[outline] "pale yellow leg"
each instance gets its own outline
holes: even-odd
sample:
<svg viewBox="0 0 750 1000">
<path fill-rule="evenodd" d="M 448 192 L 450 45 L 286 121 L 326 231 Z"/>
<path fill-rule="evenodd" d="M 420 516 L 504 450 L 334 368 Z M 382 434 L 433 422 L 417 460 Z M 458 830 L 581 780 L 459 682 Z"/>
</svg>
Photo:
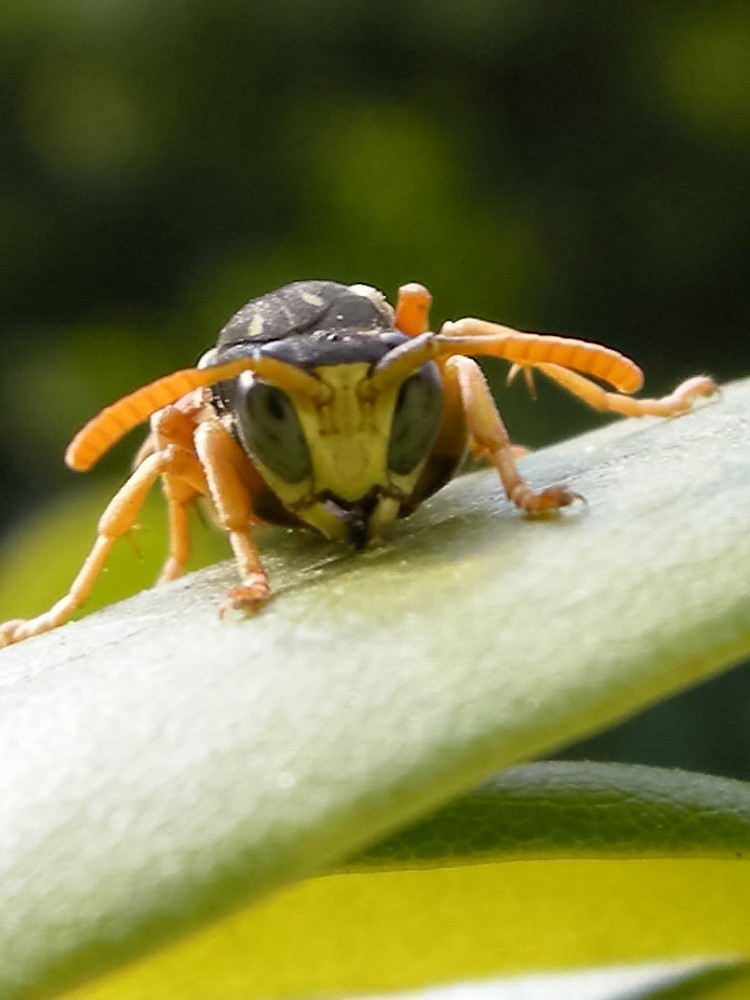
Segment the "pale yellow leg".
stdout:
<svg viewBox="0 0 750 1000">
<path fill-rule="evenodd" d="M 190 534 L 189 513 L 189 506 L 187 502 L 178 502 L 166 492 L 168 488 L 165 482 L 165 493 L 167 497 L 167 504 L 169 528 L 169 553 L 161 569 L 156 583 L 168 582 L 177 578 L 181 575 L 190 557 L 192 551 Z M 190 490 L 190 501 L 194 500 L 198 494 Z"/>
<path fill-rule="evenodd" d="M 196 499 L 209 491 L 199 463 L 193 456 L 193 437 L 196 427 L 195 407 L 186 412 L 177 405 L 165 408 L 152 417 L 152 427 L 149 439 L 159 451 L 171 445 L 190 458 L 185 460 L 193 472 L 189 478 L 183 472 L 175 474 L 168 469 L 162 475 L 162 486 L 167 504 L 169 528 L 169 552 L 158 579 L 158 583 L 171 581 L 181 575 L 190 556 L 191 550 L 189 508 Z"/>
<path fill-rule="evenodd" d="M 689 410 L 696 398 L 711 396 L 718 392 L 718 387 L 710 378 L 703 376 L 693 377 L 680 384 L 670 395 L 656 399 L 638 399 L 605 390 L 584 376 L 555 364 L 547 363 L 539 363 L 533 366 L 596 410 L 636 417 L 650 415 L 666 417 L 680 414 Z"/>
<path fill-rule="evenodd" d="M 551 487 L 537 493 L 524 481 L 517 467 L 513 447 L 480 367 L 471 359 L 455 355 L 446 361 L 446 367 L 451 368 L 456 375 L 460 389 L 470 438 L 470 446 L 478 457 L 486 457 L 496 468 L 509 499 L 525 513 L 532 515 L 540 514 L 569 505 L 576 499 L 581 499 L 580 495 L 559 486 Z"/>
<path fill-rule="evenodd" d="M 161 474 L 167 473 L 192 479 L 200 472 L 197 461 L 193 456 L 171 446 L 153 454 L 144 460 L 109 503 L 98 523 L 98 537 L 67 594 L 52 606 L 47 612 L 29 620 L 17 619 L 0 625 L 0 646 L 8 645 L 45 632 L 65 623 L 75 611 L 84 604 L 101 572 L 107 557 L 115 541 L 133 528 L 136 518 L 149 491 Z"/>
<path fill-rule="evenodd" d="M 248 460 L 239 445 L 217 421 L 210 420 L 200 425 L 195 433 L 195 448 L 205 472 L 208 489 L 221 527 L 227 531 L 240 575 L 240 583 L 229 591 L 220 609 L 222 615 L 235 611 L 246 613 L 252 613 L 267 602 L 270 596 L 269 582 L 250 531 L 253 515 L 250 495 L 241 470 Z"/>
</svg>

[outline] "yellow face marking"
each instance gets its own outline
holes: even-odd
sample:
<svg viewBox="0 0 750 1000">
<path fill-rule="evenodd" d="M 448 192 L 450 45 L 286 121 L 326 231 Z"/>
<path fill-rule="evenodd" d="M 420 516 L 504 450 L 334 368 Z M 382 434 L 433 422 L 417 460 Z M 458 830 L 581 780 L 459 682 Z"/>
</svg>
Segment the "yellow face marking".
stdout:
<svg viewBox="0 0 750 1000">
<path fill-rule="evenodd" d="M 261 463 L 254 460 L 269 485 L 288 507 L 328 537 L 346 537 L 346 526 L 318 497 L 329 494 L 347 502 L 357 502 L 375 487 L 406 497 L 413 490 L 422 467 L 422 462 L 406 476 L 395 475 L 388 468 L 388 450 L 394 407 L 400 386 L 392 386 L 380 393 L 363 393 L 371 366 L 366 362 L 317 367 L 313 373 L 327 392 L 327 401 L 314 400 L 307 394 L 285 387 L 293 403 L 309 448 L 313 471 L 308 479 L 292 484 L 285 482 Z M 382 496 L 371 518 L 375 536 L 398 515 L 399 501 L 392 496 Z"/>
<path fill-rule="evenodd" d="M 317 307 L 322 307 L 325 303 L 324 299 L 320 296 L 313 293 L 305 292 L 301 292 L 301 298 L 307 303 Z"/>
<path fill-rule="evenodd" d="M 366 363 L 320 366 L 313 373 L 330 389 L 330 399 L 317 407 L 308 400 L 294 399 L 298 416 L 309 445 L 313 464 L 315 492 L 328 490 L 345 500 L 357 500 L 374 485 L 388 484 L 387 463 L 387 449 L 395 393 L 385 393 L 373 402 L 363 402 L 358 396 L 358 387 L 367 377 L 370 366 Z"/>
</svg>

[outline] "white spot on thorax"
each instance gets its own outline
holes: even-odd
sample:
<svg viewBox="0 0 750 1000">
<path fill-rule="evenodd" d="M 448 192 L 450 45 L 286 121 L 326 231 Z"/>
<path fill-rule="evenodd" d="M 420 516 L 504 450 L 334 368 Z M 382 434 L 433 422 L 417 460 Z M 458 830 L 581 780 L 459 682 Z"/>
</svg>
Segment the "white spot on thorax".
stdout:
<svg viewBox="0 0 750 1000">
<path fill-rule="evenodd" d="M 202 355 L 198 361 L 196 367 L 199 369 L 204 369 L 214 364 L 217 353 L 216 348 L 211 348 Z"/>
<path fill-rule="evenodd" d="M 385 310 L 392 314 L 393 309 L 388 302 L 383 292 L 372 286 L 360 283 L 349 286 L 349 291 L 353 293 L 369 299 L 377 308 Z"/>
<path fill-rule="evenodd" d="M 263 329 L 264 323 L 263 317 L 260 313 L 256 313 L 250 322 L 247 327 L 247 333 L 250 338 L 255 337 L 261 334 Z"/>
</svg>

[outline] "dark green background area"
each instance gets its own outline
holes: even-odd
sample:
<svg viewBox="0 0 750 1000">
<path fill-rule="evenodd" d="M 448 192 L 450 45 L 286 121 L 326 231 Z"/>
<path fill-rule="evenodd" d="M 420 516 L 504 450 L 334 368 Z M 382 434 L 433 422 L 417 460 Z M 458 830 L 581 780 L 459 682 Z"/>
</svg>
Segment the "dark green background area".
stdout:
<svg viewBox="0 0 750 1000">
<path fill-rule="evenodd" d="M 433 290 L 435 323 L 469 313 L 523 328 L 566 332 L 602 341 L 635 357 L 646 369 L 648 394 L 661 394 L 688 375 L 707 371 L 722 381 L 750 370 L 746 317 L 750 315 L 748 178 L 750 171 L 750 9 L 744 0 L 658 0 L 648 3 L 535 0 L 338 0 L 255 2 L 236 0 L 31 0 L 0 9 L 0 389 L 2 404 L 0 523 L 7 530 L 34 507 L 78 483 L 61 462 L 71 432 L 102 405 L 164 371 L 191 364 L 213 342 L 217 329 L 247 299 L 302 276 L 369 282 L 392 294 L 406 280 L 421 280 Z M 533 404 L 520 384 L 503 393 L 502 410 L 515 440 L 535 447 L 600 421 L 547 385 Z M 672 748 L 697 726 L 662 724 L 663 745 Z M 746 747 L 716 769 L 747 774 Z M 127 468 L 127 445 L 103 464 L 109 474 Z M 650 760 L 673 763 L 657 747 Z"/>
</svg>

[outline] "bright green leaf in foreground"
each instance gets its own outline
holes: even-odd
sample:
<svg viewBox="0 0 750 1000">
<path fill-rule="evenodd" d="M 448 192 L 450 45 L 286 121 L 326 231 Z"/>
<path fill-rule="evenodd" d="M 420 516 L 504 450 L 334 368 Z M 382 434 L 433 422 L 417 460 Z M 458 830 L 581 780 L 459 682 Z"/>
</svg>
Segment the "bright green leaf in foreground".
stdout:
<svg viewBox="0 0 750 1000">
<path fill-rule="evenodd" d="M 78 995 L 83 1000 L 132 1000 L 165 992 L 186 1000 L 227 1000 L 238 995 L 275 996 L 360 993 L 485 977 L 493 974 L 711 953 L 747 952 L 750 947 L 750 868 L 733 860 L 750 856 L 750 786 L 734 781 L 639 766 L 562 763 L 545 763 L 513 768 L 393 838 L 376 845 L 343 867 L 358 874 L 314 879 L 233 916 Z"/>
<path fill-rule="evenodd" d="M 342 875 L 309 880 L 249 910 L 252 899 L 328 869 L 469 788 L 487 774 L 598 729 L 727 665 L 750 651 L 748 422 L 750 386 L 742 385 L 680 420 L 622 423 L 530 457 L 525 467 L 532 484 L 563 482 L 585 495 L 589 505 L 537 523 L 522 520 L 503 499 L 492 474 L 457 480 L 401 527 L 389 545 L 359 558 L 314 540 L 282 536 L 266 554 L 278 597 L 254 622 L 219 623 L 215 608 L 233 568 L 215 567 L 1 654 L 4 703 L 0 736 L 2 912 L 0 927 L 0 994 L 9 997 L 48 995 L 190 931 L 199 935 L 161 955 L 186 981 L 151 993 L 212 998 L 341 989 L 386 989 L 514 969 L 746 950 L 750 867 L 722 857 L 540 860 L 424 871 Z"/>
<path fill-rule="evenodd" d="M 133 1000 L 152 995 L 180 996 L 181 1000 L 228 1000 L 237 996 L 266 997 L 363 994 L 537 970 L 703 955 L 747 954 L 750 944 L 747 915 L 750 905 L 750 866 L 732 861 L 612 861 L 596 860 L 483 865 L 460 868 L 331 877 L 306 881 L 253 908 L 244 910 L 183 943 L 74 995 L 76 1000 Z"/>
</svg>

